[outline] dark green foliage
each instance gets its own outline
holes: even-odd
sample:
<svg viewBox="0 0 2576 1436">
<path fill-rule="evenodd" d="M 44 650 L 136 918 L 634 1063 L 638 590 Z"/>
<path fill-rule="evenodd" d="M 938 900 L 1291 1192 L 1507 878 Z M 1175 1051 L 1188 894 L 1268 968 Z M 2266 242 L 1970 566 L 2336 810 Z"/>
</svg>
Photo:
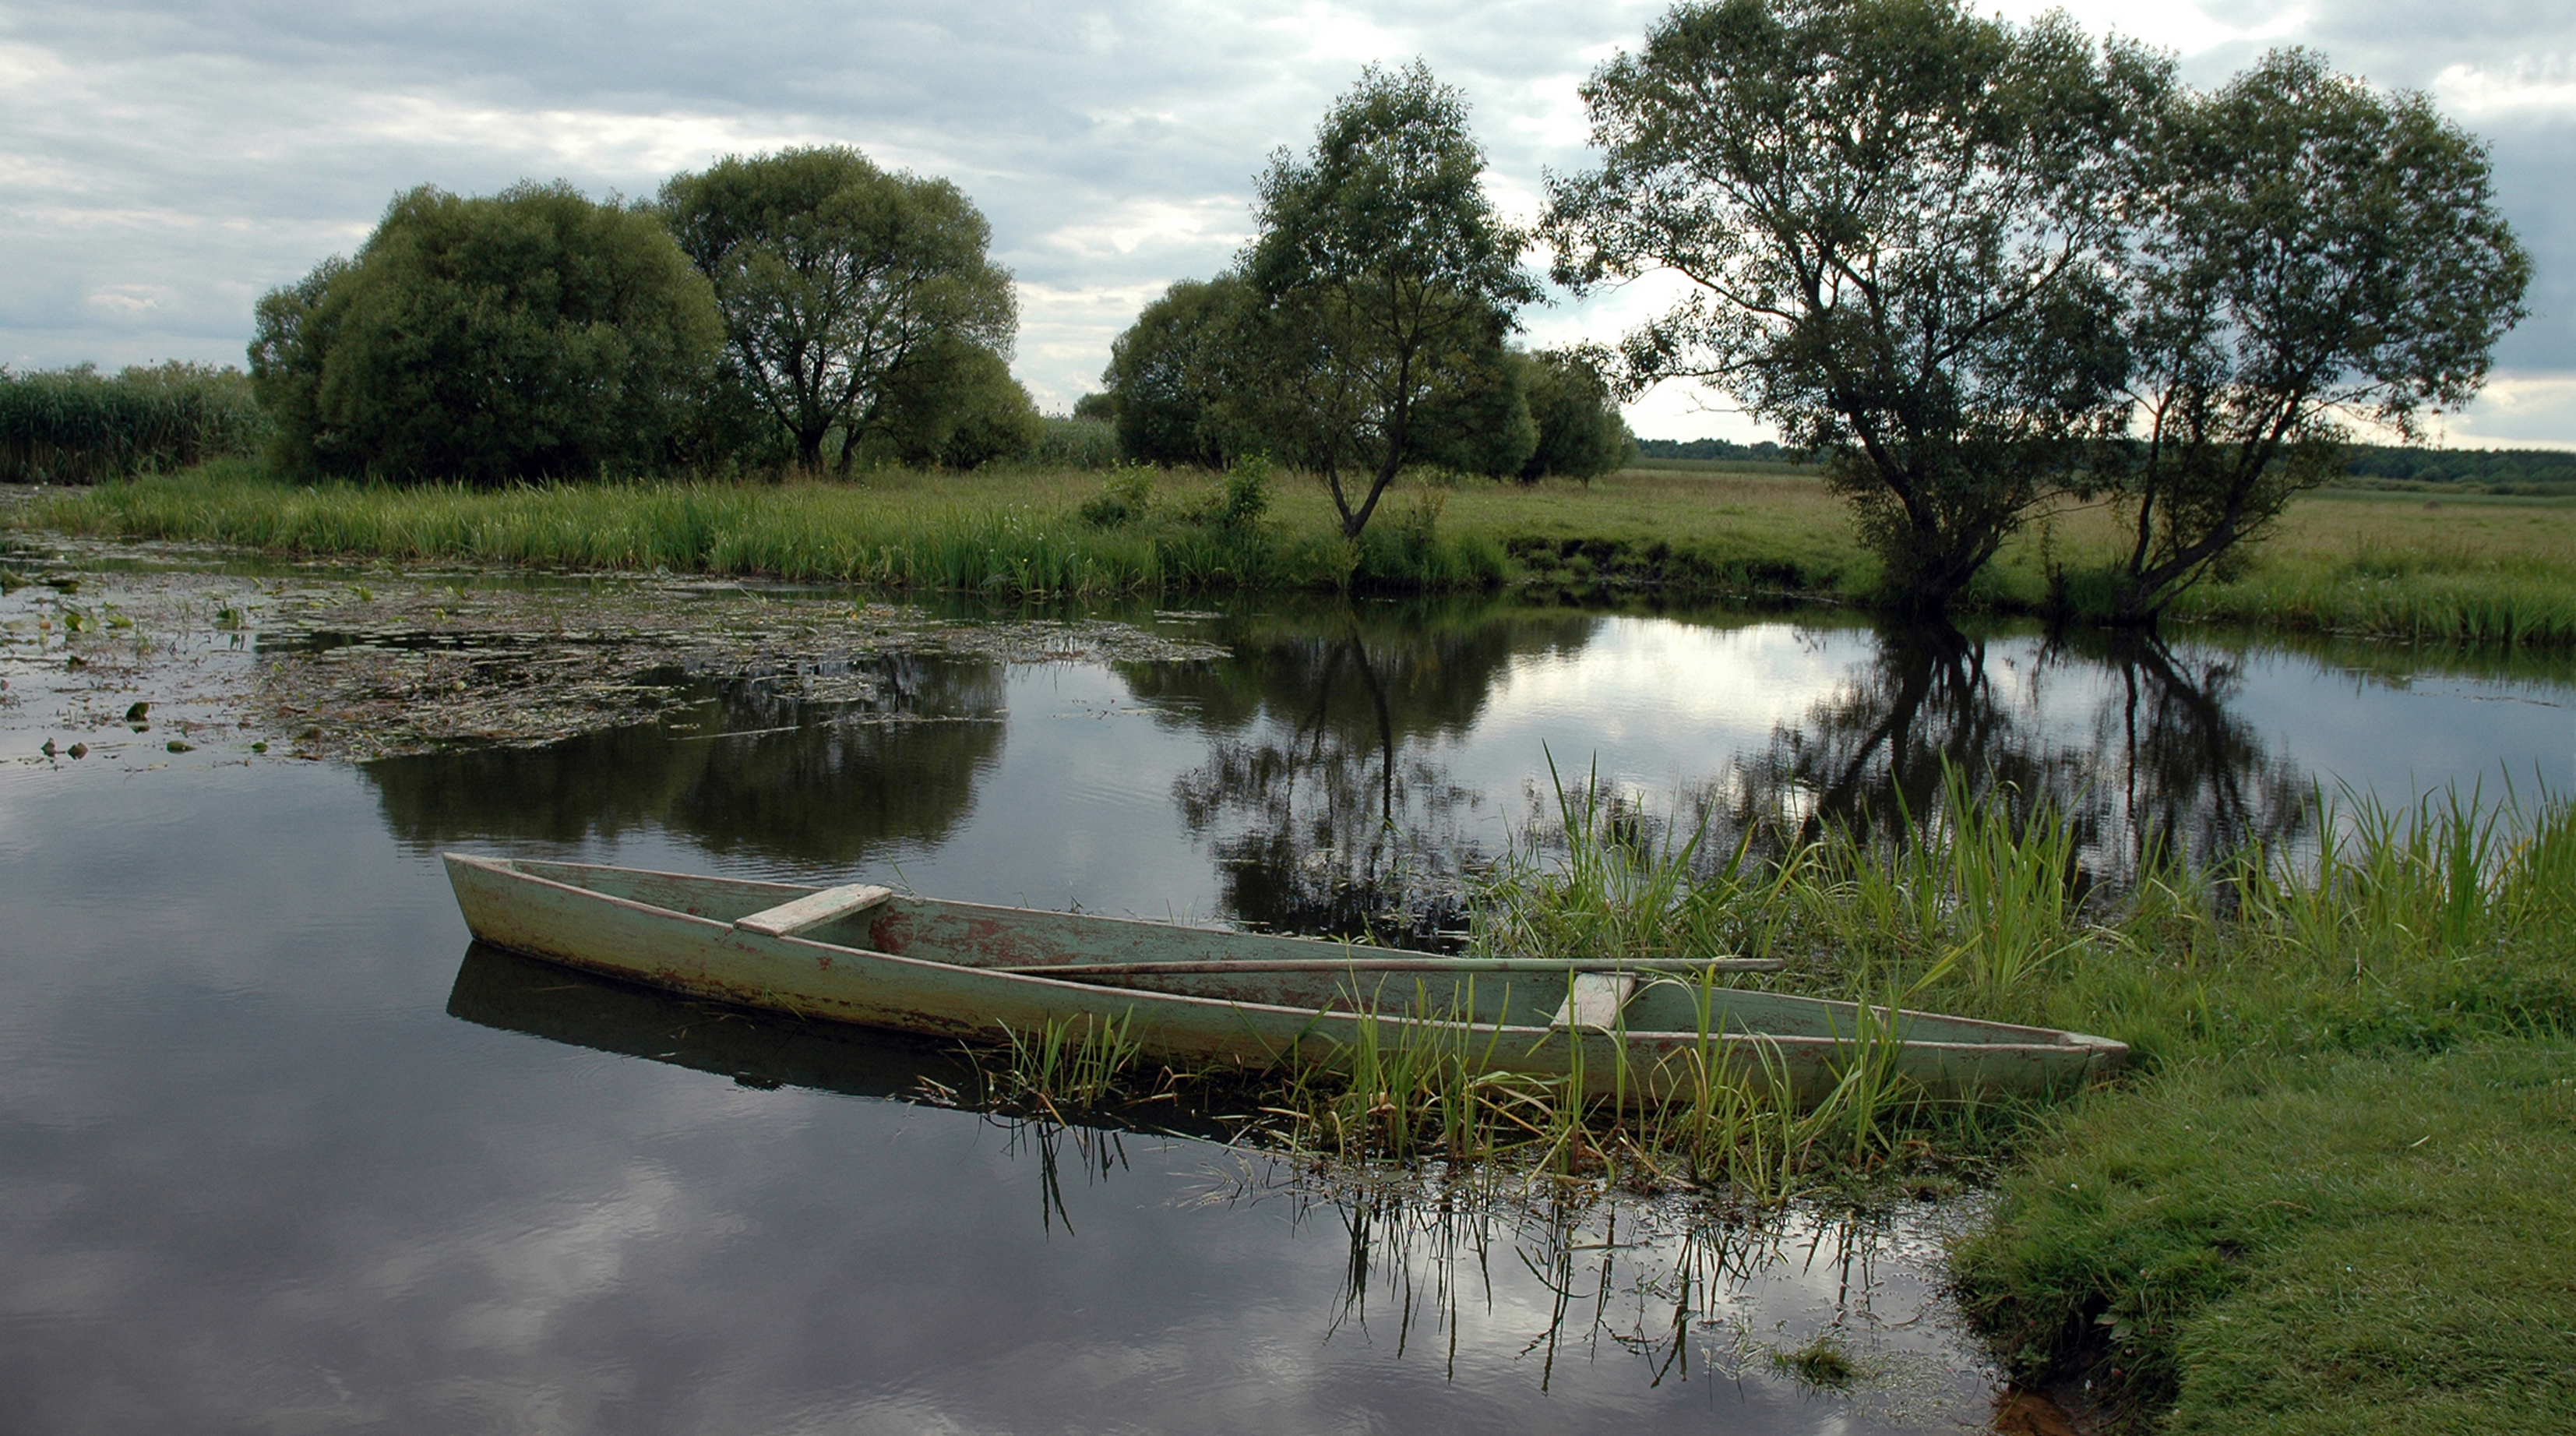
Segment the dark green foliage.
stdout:
<svg viewBox="0 0 2576 1436">
<path fill-rule="evenodd" d="M 1098 392 L 1088 392 L 1077 398 L 1072 411 L 1072 418 L 1114 424 L 1117 413 L 1117 402 L 1114 394 Z"/>
<path fill-rule="evenodd" d="M 1634 440 L 1639 459 L 1705 462 L 1738 462 L 1758 464 L 1808 462 L 1812 456 L 1803 451 L 1785 448 L 1773 441 L 1762 441 L 1747 445 L 1716 439 L 1705 439 L 1684 441 L 1649 439 Z"/>
<path fill-rule="evenodd" d="M 1078 516 L 1095 527 L 1106 529 L 1118 528 L 1145 517 L 1152 509 L 1154 470 L 1146 465 L 1115 468 L 1104 481 L 1100 491 L 1077 506 Z"/>
<path fill-rule="evenodd" d="M 2345 472 L 2354 479 L 2401 485 L 2457 485 L 2470 492 L 2543 493 L 2576 490 L 2576 453 L 2548 450 L 2471 450 L 2384 446 L 2355 446 Z"/>
<path fill-rule="evenodd" d="M 1516 262 L 1524 237 L 1498 217 L 1482 187 L 1483 155 L 1467 132 L 1464 99 L 1417 63 L 1393 74 L 1371 68 L 1327 115 L 1306 157 L 1281 152 L 1259 182 L 1259 233 L 1245 256 L 1244 274 L 1260 301 L 1254 344 L 1265 410 L 1256 425 L 1274 456 L 1308 464 L 1324 473 L 1347 537 L 1359 536 L 1393 477 L 1417 449 L 1416 414 L 1494 370 L 1516 306 L 1537 298 L 1537 288 Z M 1355 504 L 1340 475 L 1353 467 L 1370 475 Z"/>
<path fill-rule="evenodd" d="M 1414 421 L 1413 457 L 1454 472 L 1500 478 L 1520 475 L 1538 447 L 1539 433 L 1529 395 L 1537 365 L 1530 357 L 1497 346 L 1479 363 L 1462 363 L 1448 381 L 1423 400 Z"/>
<path fill-rule="evenodd" d="M 0 482 L 91 482 L 145 471 L 177 469 L 215 458 L 246 455 L 263 442 L 269 429 L 245 375 L 234 368 L 172 362 L 155 367 L 130 367 L 109 378 L 90 366 L 15 374 L 0 369 Z"/>
<path fill-rule="evenodd" d="M 1553 183 L 1547 231 L 1558 252 L 1557 279 L 1581 290 L 1663 269 L 1691 280 L 1690 296 L 1622 342 L 1626 386 L 1679 377 L 1713 381 L 1800 446 L 1829 452 L 1829 476 L 1854 504 L 1900 604 L 1936 610 L 1956 596 L 2037 503 L 2079 468 L 2087 443 L 2118 431 L 2124 360 L 2114 277 L 2137 175 L 2169 82 L 2166 63 L 2125 42 L 2098 50 L 2060 13 L 2020 27 L 1972 14 L 1954 0 L 1725 0 L 1679 7 L 1650 31 L 1642 51 L 1607 63 L 1582 88 L 1603 166 Z"/>
<path fill-rule="evenodd" d="M 1269 513 L 1274 499 L 1270 464 L 1265 457 L 1254 455 L 1238 460 L 1225 475 L 1219 504 L 1215 510 L 1214 521 L 1221 530 L 1237 536 L 1247 536 L 1255 532 Z"/>
<path fill-rule="evenodd" d="M 1209 281 L 1181 280 L 1144 308 L 1135 322 L 1113 342 L 1111 362 L 1101 378 L 1110 391 L 1107 397 L 1114 412 L 1121 452 L 1132 461 L 1220 466 L 1245 444 L 1248 402 L 1259 381 L 1251 372 L 1251 316 L 1258 300 L 1240 275 L 1228 273 Z"/>
<path fill-rule="evenodd" d="M 722 331 L 711 293 L 651 213 L 590 200 L 561 183 L 517 186 L 496 197 L 465 199 L 425 186 L 400 197 L 353 261 L 328 260 L 302 281 L 261 299 L 250 354 L 253 383 L 276 424 L 276 457 L 289 470 L 486 484 L 666 467 L 702 401 Z"/>
<path fill-rule="evenodd" d="M 2415 95 L 2386 100 L 2304 51 L 2277 52 L 2218 92 L 2177 105 L 2159 155 L 2157 209 L 2141 252 L 2131 329 L 2144 442 L 2118 476 L 2135 535 L 2112 580 L 2117 621 L 2150 622 L 2180 590 L 2229 560 L 2236 545 L 2265 532 L 2294 495 L 2346 471 L 2344 415 L 2360 415 L 2413 438 L 2426 411 L 2462 408 L 2484 382 L 2492 346 L 2521 316 L 2531 264 L 2495 208 L 2484 147 Z"/>
<path fill-rule="evenodd" d="M 1026 389 L 1010 374 L 1006 360 L 991 350 L 955 337 L 942 337 L 915 348 L 882 382 L 873 420 L 842 453 L 838 467 L 848 473 L 863 454 L 915 466 L 971 470 L 993 461 L 1020 458 L 1039 445 L 1045 425 Z"/>
<path fill-rule="evenodd" d="M 798 463 L 818 468 L 835 432 L 845 473 L 881 427 L 900 453 L 938 452 L 941 462 L 959 463 L 968 452 L 993 457 L 1002 438 L 1027 427 L 990 384 L 960 392 L 961 412 L 937 417 L 923 411 L 936 397 L 917 382 L 924 366 L 959 362 L 945 353 L 961 345 L 1006 359 L 1015 333 L 1016 311 L 1009 273 L 988 260 L 989 223 L 948 181 L 883 172 L 854 149 L 828 146 L 722 160 L 704 172 L 678 175 L 661 189 L 660 208 L 681 248 L 712 283 L 724 318 L 727 373 L 792 440 Z M 949 435 L 964 435 L 957 455 L 946 450 Z M 923 433 L 942 434 L 925 449 Z"/>
<path fill-rule="evenodd" d="M 1544 351 L 1526 358 L 1525 398 L 1535 426 L 1533 449 L 1519 472 L 1525 482 L 1558 475 L 1586 481 L 1625 467 L 1637 456 L 1638 446 L 1619 412 L 1615 394 L 1590 356 L 1580 353 Z"/>
</svg>

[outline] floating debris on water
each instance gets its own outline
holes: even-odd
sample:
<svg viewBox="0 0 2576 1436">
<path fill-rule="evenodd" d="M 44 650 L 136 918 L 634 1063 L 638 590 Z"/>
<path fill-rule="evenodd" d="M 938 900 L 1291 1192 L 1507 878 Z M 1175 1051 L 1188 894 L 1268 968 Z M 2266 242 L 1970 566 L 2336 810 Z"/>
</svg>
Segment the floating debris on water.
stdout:
<svg viewBox="0 0 2576 1436">
<path fill-rule="evenodd" d="M 557 577 L 387 569 L 315 564 L 265 572 L 216 572 L 227 556 L 192 546 L 76 544 L 57 554 L 9 556 L 26 582 L 0 602 L 0 671 L 63 705 L 50 726 L 97 730 L 121 722 L 141 734 L 157 712 L 172 716 L 182 733 L 205 721 L 244 731 L 254 754 L 291 735 L 299 756 L 363 761 L 461 746 L 536 746 L 599 730 L 671 720 L 701 701 L 705 681 L 749 681 L 806 707 L 801 723 L 916 722 L 923 716 L 876 710 L 887 698 L 871 667 L 894 655 L 982 658 L 1006 663 L 1176 661 L 1223 657 L 1222 648 L 1107 619 L 957 621 L 839 591 L 621 576 Z M 197 745 L 173 738 L 168 753 L 197 752 Z M 83 607 L 63 601 L 86 586 Z"/>
</svg>

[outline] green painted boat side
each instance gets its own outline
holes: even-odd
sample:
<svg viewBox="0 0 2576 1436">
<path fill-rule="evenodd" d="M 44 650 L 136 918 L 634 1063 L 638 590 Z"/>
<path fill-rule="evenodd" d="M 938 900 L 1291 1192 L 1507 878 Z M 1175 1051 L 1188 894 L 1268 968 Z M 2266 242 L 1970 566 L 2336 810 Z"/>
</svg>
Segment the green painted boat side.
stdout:
<svg viewBox="0 0 2576 1436">
<path fill-rule="evenodd" d="M 808 886 L 452 853 L 442 855 L 461 909 L 476 938 L 517 952 L 702 998 L 900 1031 L 986 1041 L 1069 1017 L 1121 1018 L 1151 1056 L 1179 1065 L 1218 1064 L 1265 1070 L 1296 1060 L 1334 1066 L 1372 1022 L 1380 1045 L 1435 1040 L 1458 1044 L 1481 1069 L 1560 1078 L 1579 1065 L 1589 1092 L 1652 1098 L 1669 1089 L 1701 1046 L 1698 982 L 1646 978 L 1621 1013 L 1625 1031 L 1564 1030 L 1550 1025 L 1569 988 L 1564 976 L 1485 972 L 1461 958 L 1454 974 L 1335 972 L 1184 973 L 1076 981 L 988 968 L 1303 959 L 1319 963 L 1369 954 L 1340 943 L 899 896 L 790 936 L 772 936 L 733 924 L 821 890 Z M 2069 1089 L 2118 1068 L 2127 1049 L 2105 1038 L 1927 1013 L 1873 1009 L 1866 1019 L 1853 1004 L 1713 986 L 1706 1059 L 1735 1071 L 1777 1069 L 1803 1102 L 1828 1093 L 1856 1056 L 1855 1035 L 1871 1027 L 1899 1041 L 1895 1069 L 1939 1098 Z"/>
</svg>

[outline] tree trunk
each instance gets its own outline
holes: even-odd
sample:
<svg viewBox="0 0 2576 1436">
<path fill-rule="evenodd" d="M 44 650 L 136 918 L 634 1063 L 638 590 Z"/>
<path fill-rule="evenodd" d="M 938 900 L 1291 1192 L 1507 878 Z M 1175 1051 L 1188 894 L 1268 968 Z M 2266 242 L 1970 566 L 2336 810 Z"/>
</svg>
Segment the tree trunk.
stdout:
<svg viewBox="0 0 2576 1436">
<path fill-rule="evenodd" d="M 1382 496 L 1400 467 L 1400 454 L 1391 448 L 1389 456 L 1381 465 L 1373 477 L 1371 486 L 1364 500 L 1355 512 L 1343 506 L 1343 535 L 1350 539 L 1358 538 L 1366 526 Z M 1337 485 L 1336 496 L 1338 502 L 1340 496 Z"/>
</svg>

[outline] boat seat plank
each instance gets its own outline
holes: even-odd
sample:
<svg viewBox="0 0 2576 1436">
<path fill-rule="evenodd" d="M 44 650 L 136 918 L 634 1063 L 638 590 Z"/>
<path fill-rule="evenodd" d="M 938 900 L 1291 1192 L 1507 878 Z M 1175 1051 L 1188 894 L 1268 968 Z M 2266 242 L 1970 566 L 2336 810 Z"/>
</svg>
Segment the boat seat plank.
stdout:
<svg viewBox="0 0 2576 1436">
<path fill-rule="evenodd" d="M 874 884 L 854 883 L 823 889 L 735 920 L 733 927 L 771 937 L 790 936 L 880 904 L 892 896 L 891 888 Z"/>
<path fill-rule="evenodd" d="M 1615 1027 L 1619 1013 L 1635 990 L 1636 978 L 1632 972 L 1579 973 L 1574 976 L 1568 998 L 1557 1008 L 1550 1025 L 1555 1028 L 1569 1030 L 1580 1028 L 1608 1031 Z"/>
</svg>

